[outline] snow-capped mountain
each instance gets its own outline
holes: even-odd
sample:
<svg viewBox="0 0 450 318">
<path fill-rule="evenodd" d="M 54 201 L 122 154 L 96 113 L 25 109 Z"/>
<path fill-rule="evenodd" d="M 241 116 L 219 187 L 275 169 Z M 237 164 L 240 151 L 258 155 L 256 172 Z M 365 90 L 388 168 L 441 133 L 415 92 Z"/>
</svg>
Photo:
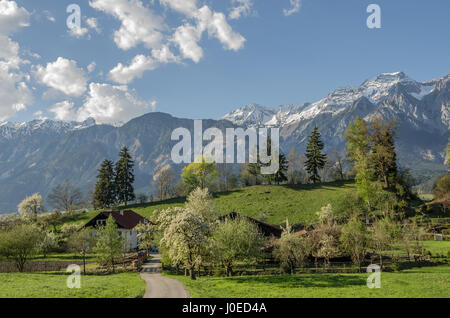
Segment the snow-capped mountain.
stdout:
<svg viewBox="0 0 450 318">
<path fill-rule="evenodd" d="M 365 101 L 372 105 L 375 113 L 383 111 L 379 108 L 391 111 L 392 115 L 398 112 L 409 117 L 416 126 L 420 123 L 431 129 L 438 129 L 443 132 L 450 128 L 449 106 L 447 102 L 428 105 L 430 100 L 429 95 L 438 95 L 441 90 L 448 85 L 450 75 L 443 78 L 421 83 L 413 80 L 400 71 L 396 73 L 385 73 L 364 82 L 358 87 L 348 87 L 337 89 L 326 97 L 316 102 L 299 105 L 284 105 L 274 108 L 252 104 L 236 110 L 222 117 L 238 125 L 251 126 L 278 126 L 282 127 L 313 119 L 320 115 L 329 114 L 332 118 L 350 109 L 356 101 Z M 400 104 L 392 101 L 393 96 L 401 97 Z M 360 115 L 366 117 L 374 114 L 367 114 L 363 111 Z"/>
<path fill-rule="evenodd" d="M 326 97 L 316 102 L 299 105 L 284 105 L 273 108 L 252 104 L 236 110 L 222 118 L 235 124 L 248 127 L 262 126 L 271 127 L 280 127 L 280 142 L 283 152 L 288 153 L 292 147 L 299 152 L 304 152 L 308 136 L 316 125 L 319 129 L 325 144 L 325 151 L 329 153 L 334 150 L 343 152 L 345 148 L 344 134 L 349 124 L 358 116 L 367 120 L 375 116 L 380 116 L 386 119 L 396 119 L 398 127 L 398 132 L 396 142 L 399 161 L 400 166 L 411 168 L 416 177 L 423 182 L 428 177 L 446 171 L 445 160 L 445 147 L 449 139 L 450 121 L 450 75 L 425 82 L 418 82 L 410 78 L 401 72 L 382 74 L 366 81 L 358 87 L 348 87 L 337 89 Z"/>
<path fill-rule="evenodd" d="M 411 168 L 418 181 L 424 182 L 446 171 L 444 150 L 450 135 L 450 75 L 427 82 L 416 82 L 400 72 L 380 75 L 364 82 L 361 86 L 338 89 L 319 101 L 300 105 L 285 105 L 274 108 L 252 105 L 241 108 L 225 116 L 223 120 L 204 120 L 203 128 L 217 127 L 223 130 L 230 127 L 267 126 L 280 126 L 281 150 L 287 154 L 292 147 L 303 154 L 307 139 L 315 125 L 319 127 L 328 155 L 335 149 L 342 152 L 345 148 L 344 132 L 356 116 L 367 119 L 378 115 L 388 119 L 396 119 L 398 124 L 397 151 L 400 166 Z M 164 113 L 149 113 L 122 125 L 96 125 L 92 119 L 82 123 L 47 120 L 36 120 L 26 123 L 0 123 L 0 213 L 14 211 L 21 200 L 26 196 L 38 192 L 45 197 L 53 187 L 68 180 L 86 193 L 91 190 L 96 181 L 98 166 L 105 158 L 116 160 L 121 146 L 128 146 L 135 160 L 136 192 L 149 192 L 154 174 L 162 167 L 172 163 L 170 159 L 171 150 L 175 142 L 170 138 L 174 128 L 185 127 L 193 133 L 194 120 L 176 118 Z M 182 166 L 174 166 L 178 175 Z"/>
<path fill-rule="evenodd" d="M 95 119 L 90 118 L 82 122 L 69 121 L 65 121 L 45 119 L 41 119 L 35 120 L 28 122 L 6 122 L 0 123 L 0 138 L 15 138 L 19 136 L 30 135 L 37 132 L 43 133 L 58 134 L 63 134 L 72 131 L 88 128 L 92 126 L 96 125 Z"/>
</svg>

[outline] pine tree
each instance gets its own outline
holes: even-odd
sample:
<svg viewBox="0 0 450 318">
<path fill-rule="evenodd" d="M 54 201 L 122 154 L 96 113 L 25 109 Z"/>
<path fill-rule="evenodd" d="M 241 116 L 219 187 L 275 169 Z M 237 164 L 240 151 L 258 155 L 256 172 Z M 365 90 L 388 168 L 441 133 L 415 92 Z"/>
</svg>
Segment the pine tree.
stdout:
<svg viewBox="0 0 450 318">
<path fill-rule="evenodd" d="M 102 164 L 97 177 L 98 181 L 96 185 L 94 195 L 93 204 L 95 208 L 107 208 L 112 206 L 115 202 L 115 191 L 113 162 L 109 160 L 104 160 Z"/>
<path fill-rule="evenodd" d="M 115 167 L 115 181 L 116 195 L 119 202 L 127 205 L 128 202 L 135 200 L 135 195 L 133 185 L 135 179 L 134 176 L 134 163 L 131 156 L 128 151 L 127 147 L 123 147 L 119 155 L 120 158 Z"/>
<path fill-rule="evenodd" d="M 320 182 L 320 178 L 319 171 L 325 166 L 326 160 L 326 155 L 321 152 L 323 150 L 324 146 L 323 142 L 321 141 L 321 137 L 317 127 L 316 125 L 309 139 L 308 144 L 306 148 L 306 155 L 307 159 L 305 165 L 306 163 L 306 169 L 308 172 L 310 181 L 314 183 Z"/>
<path fill-rule="evenodd" d="M 288 181 L 287 174 L 289 163 L 284 154 L 280 154 L 279 157 L 279 168 L 277 172 L 275 173 L 274 178 L 276 184 L 279 184 Z"/>
</svg>

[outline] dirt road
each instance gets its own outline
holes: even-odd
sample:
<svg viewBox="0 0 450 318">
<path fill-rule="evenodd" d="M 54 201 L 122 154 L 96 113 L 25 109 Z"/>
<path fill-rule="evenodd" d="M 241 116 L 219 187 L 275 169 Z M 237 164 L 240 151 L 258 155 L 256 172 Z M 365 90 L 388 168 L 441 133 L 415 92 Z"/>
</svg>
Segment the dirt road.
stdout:
<svg viewBox="0 0 450 318">
<path fill-rule="evenodd" d="M 153 257 L 151 261 L 143 266 L 140 274 L 141 278 L 145 280 L 147 284 L 146 294 L 145 292 L 144 298 L 191 298 L 190 294 L 182 283 L 176 280 L 166 277 L 161 274 L 161 266 L 160 255 L 154 254 L 151 256 Z"/>
</svg>

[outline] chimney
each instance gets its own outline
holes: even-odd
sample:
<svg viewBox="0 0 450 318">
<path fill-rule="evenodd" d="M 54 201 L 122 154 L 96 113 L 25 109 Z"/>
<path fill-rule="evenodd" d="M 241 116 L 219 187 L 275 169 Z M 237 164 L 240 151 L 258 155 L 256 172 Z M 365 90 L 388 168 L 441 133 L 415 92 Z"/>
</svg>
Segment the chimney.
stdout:
<svg viewBox="0 0 450 318">
<path fill-rule="evenodd" d="M 124 211 L 122 210 L 120 210 L 120 215 L 123 216 L 124 216 Z"/>
</svg>

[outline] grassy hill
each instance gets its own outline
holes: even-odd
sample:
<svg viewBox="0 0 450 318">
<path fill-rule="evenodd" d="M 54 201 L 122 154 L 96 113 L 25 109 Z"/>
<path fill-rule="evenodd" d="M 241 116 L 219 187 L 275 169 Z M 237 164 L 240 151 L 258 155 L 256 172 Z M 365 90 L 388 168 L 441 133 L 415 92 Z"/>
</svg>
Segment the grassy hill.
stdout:
<svg viewBox="0 0 450 318">
<path fill-rule="evenodd" d="M 317 185 L 273 186 L 266 185 L 255 186 L 237 189 L 233 191 L 214 194 L 214 201 L 220 214 L 226 214 L 235 211 L 260 220 L 264 214 L 266 222 L 279 225 L 284 223 L 287 217 L 292 224 L 305 224 L 316 219 L 316 213 L 322 207 L 330 203 L 334 205 L 344 198 L 346 194 L 356 191 L 354 184 L 350 182 L 336 182 Z M 141 205 L 130 206 L 129 208 L 142 215 L 148 218 L 152 217 L 154 211 L 171 207 L 181 206 L 185 203 L 185 198 L 169 200 Z"/>
<path fill-rule="evenodd" d="M 346 194 L 356 191 L 354 183 L 350 182 L 334 182 L 315 185 L 296 185 L 292 186 L 282 185 L 264 185 L 241 188 L 231 191 L 218 193 L 214 194 L 214 201 L 219 212 L 222 215 L 235 211 L 250 217 L 261 219 L 264 217 L 267 223 L 278 225 L 284 224 L 287 217 L 291 224 L 306 224 L 317 219 L 315 213 L 328 204 L 336 206 L 338 202 L 344 198 Z M 168 200 L 143 204 L 126 206 L 127 209 L 131 209 L 136 212 L 147 218 L 151 218 L 154 212 L 172 207 L 180 207 L 184 205 L 186 198 L 177 198 Z M 98 213 L 98 211 L 86 213 L 67 219 L 67 223 L 86 223 Z"/>
</svg>

